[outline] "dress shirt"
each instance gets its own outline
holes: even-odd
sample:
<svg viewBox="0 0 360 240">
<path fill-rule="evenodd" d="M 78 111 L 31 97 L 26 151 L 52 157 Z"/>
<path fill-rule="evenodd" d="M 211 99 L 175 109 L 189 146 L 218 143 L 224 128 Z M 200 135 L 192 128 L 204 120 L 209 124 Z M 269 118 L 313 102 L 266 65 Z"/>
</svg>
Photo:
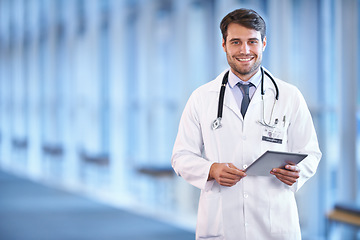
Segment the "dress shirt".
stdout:
<svg viewBox="0 0 360 240">
<path fill-rule="evenodd" d="M 230 70 L 229 73 L 228 79 L 228 83 L 238 105 L 239 109 L 241 109 L 241 105 L 243 97 L 243 95 L 240 89 L 237 85 L 239 82 L 243 84 L 248 84 L 252 82 L 253 86 L 249 88 L 249 96 L 251 100 L 255 92 L 261 81 L 261 73 L 260 68 L 247 82 L 243 81 L 238 77 Z"/>
</svg>

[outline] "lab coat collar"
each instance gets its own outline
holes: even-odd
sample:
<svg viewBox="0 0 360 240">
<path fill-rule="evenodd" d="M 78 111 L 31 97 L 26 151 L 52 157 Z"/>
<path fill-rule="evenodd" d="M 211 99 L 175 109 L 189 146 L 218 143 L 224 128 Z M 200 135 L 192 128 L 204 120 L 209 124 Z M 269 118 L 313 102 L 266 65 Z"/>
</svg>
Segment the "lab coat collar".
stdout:
<svg viewBox="0 0 360 240">
<path fill-rule="evenodd" d="M 224 101 L 224 106 L 228 107 L 229 108 L 241 119 L 243 119 L 242 114 L 241 116 L 240 110 L 233 95 L 232 93 L 231 95 L 231 90 L 229 84 L 227 84 L 226 87 Z M 276 90 L 271 80 L 268 76 L 264 74 L 264 92 L 265 90 L 264 100 L 268 99 L 269 98 L 275 98 L 276 92 Z M 230 69 L 227 69 L 221 73 L 210 86 L 208 90 L 215 92 L 219 94 L 222 81 L 224 76 L 227 71 L 230 71 Z M 261 102 L 261 83 L 260 83 L 257 88 L 251 100 L 249 108 L 253 105 Z M 274 77 L 275 81 L 277 80 Z M 264 70 L 266 70 L 265 67 Z"/>
<path fill-rule="evenodd" d="M 220 92 L 220 89 L 222 82 L 224 76 L 227 71 L 230 71 L 230 68 L 224 70 L 221 74 L 220 73 L 209 87 L 210 92 L 211 91 Z M 265 96 L 267 96 L 267 90 L 269 90 L 275 94 L 276 92 L 276 90 L 272 82 L 266 74 L 264 77 L 264 86 Z M 257 87 L 257 89 L 254 95 L 260 95 L 260 101 L 261 99 L 261 82 L 260 82 Z M 271 74 L 267 69 L 263 67 L 265 71 L 266 71 Z M 226 91 L 225 95 L 229 95 L 230 94 L 226 94 L 228 89 Z M 227 88 L 230 86 L 229 85 L 229 84 L 227 84 Z M 275 81 L 277 80 L 274 77 Z M 269 95 L 272 96 L 272 95 L 273 94 Z"/>
<path fill-rule="evenodd" d="M 264 90 L 265 94 L 264 96 L 264 100 L 268 98 L 275 98 L 276 94 L 276 89 L 273 83 L 269 77 L 264 73 Z M 250 103 L 253 102 L 254 104 L 260 102 L 261 100 L 261 81 Z M 267 69 L 263 67 L 264 71 L 267 71 L 274 79 L 276 83 L 277 81 Z"/>
<path fill-rule="evenodd" d="M 214 81 L 210 83 L 209 89 L 212 93 L 213 91 L 216 92 L 220 92 L 220 90 L 223 78 L 226 72 L 230 70 L 231 69 L 227 69 L 222 72 L 222 73 L 218 75 Z"/>
</svg>

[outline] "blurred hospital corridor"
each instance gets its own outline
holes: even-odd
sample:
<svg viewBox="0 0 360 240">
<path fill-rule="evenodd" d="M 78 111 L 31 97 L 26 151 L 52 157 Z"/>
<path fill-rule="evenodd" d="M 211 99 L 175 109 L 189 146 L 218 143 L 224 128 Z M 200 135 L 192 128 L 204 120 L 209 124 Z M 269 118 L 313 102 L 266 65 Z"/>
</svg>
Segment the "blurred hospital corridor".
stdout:
<svg viewBox="0 0 360 240">
<path fill-rule="evenodd" d="M 359 240 L 360 219 L 355 225 L 342 221 L 329 221 L 328 214 L 340 203 L 347 203 L 360 208 L 360 0 L 26 0 L 0 0 L 0 240 L 194 240 L 200 191 L 175 174 L 171 164 L 172 151 L 183 110 L 193 91 L 229 68 L 219 26 L 222 18 L 236 8 L 251 8 L 263 16 L 267 26 L 266 32 L 267 44 L 262 56 L 262 65 L 278 78 L 295 86 L 302 93 L 312 117 L 322 155 L 316 174 L 296 193 L 296 197 L 302 240 Z M 274 102 L 265 100 L 265 107 L 270 109 Z M 216 117 L 217 105 L 208 111 Z M 263 119 L 265 115 L 259 115 L 257 120 Z M 228 115 L 224 114 L 224 124 Z"/>
</svg>

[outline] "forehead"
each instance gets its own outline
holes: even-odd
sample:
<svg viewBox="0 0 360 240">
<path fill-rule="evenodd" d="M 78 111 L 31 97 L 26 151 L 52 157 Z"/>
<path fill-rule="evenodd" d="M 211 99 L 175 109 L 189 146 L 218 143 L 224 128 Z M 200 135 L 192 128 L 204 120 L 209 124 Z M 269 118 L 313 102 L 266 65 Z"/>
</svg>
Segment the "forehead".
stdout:
<svg viewBox="0 0 360 240">
<path fill-rule="evenodd" d="M 261 39 L 261 35 L 260 31 L 257 31 L 253 29 L 247 28 L 239 24 L 235 23 L 230 23 L 227 29 L 227 40 L 236 39 L 245 39 L 256 38 L 260 40 Z"/>
</svg>

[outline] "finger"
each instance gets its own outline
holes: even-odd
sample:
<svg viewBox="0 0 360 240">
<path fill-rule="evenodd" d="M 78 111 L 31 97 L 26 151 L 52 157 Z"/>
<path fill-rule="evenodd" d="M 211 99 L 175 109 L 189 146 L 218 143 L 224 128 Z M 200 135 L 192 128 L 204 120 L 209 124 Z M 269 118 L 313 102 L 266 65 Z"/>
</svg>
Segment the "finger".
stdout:
<svg viewBox="0 0 360 240">
<path fill-rule="evenodd" d="M 295 182 L 296 184 L 296 180 L 294 179 L 289 180 L 289 179 L 284 178 L 280 176 L 277 176 L 278 179 L 282 182 L 290 186 L 292 186 Z"/>
<path fill-rule="evenodd" d="M 234 174 L 241 177 L 245 177 L 246 175 L 246 173 L 242 170 L 238 169 L 236 166 L 231 163 L 228 163 L 227 166 L 229 167 L 228 170 L 229 173 Z"/>
<path fill-rule="evenodd" d="M 281 175 L 276 176 L 280 179 L 285 180 L 291 182 L 296 182 L 297 180 L 297 178 L 296 177 L 292 177 Z"/>
<path fill-rule="evenodd" d="M 236 173 L 226 172 L 222 172 L 220 175 L 221 178 L 232 180 L 240 180 L 242 176 L 240 176 L 240 175 Z"/>
<path fill-rule="evenodd" d="M 288 179 L 295 179 L 299 178 L 299 172 L 294 172 L 285 170 L 277 169 L 273 169 L 270 173 L 277 176 Z"/>
<path fill-rule="evenodd" d="M 299 177 L 297 176 L 288 176 L 280 174 L 273 173 L 273 175 L 275 175 L 278 179 L 282 179 L 293 182 L 296 182 Z"/>
<path fill-rule="evenodd" d="M 234 173 L 234 169 L 229 168 L 226 164 L 222 169 L 218 169 L 220 170 L 219 173 L 219 177 L 231 179 L 233 179 L 237 178 L 236 170 Z"/>
<path fill-rule="evenodd" d="M 278 180 L 289 186 L 291 186 L 296 182 L 292 182 L 281 179 Z"/>
<path fill-rule="evenodd" d="M 236 175 L 228 174 L 223 174 L 225 175 L 220 175 L 219 180 L 220 178 L 220 181 L 234 182 L 235 181 L 237 182 L 238 181 L 242 178 Z"/>
<path fill-rule="evenodd" d="M 229 163 L 226 165 L 230 168 L 239 170 L 241 169 L 238 169 L 233 163 Z"/>
<path fill-rule="evenodd" d="M 224 178 L 220 178 L 218 182 L 220 185 L 227 186 L 232 186 L 236 184 L 240 179 L 236 180 L 228 179 Z"/>
<path fill-rule="evenodd" d="M 300 172 L 300 170 L 298 166 L 296 165 L 286 165 L 285 167 L 286 169 L 291 171 Z"/>
<path fill-rule="evenodd" d="M 297 181 L 293 179 L 291 180 L 290 180 L 286 178 L 285 179 L 283 175 L 279 175 L 279 174 L 277 175 L 273 173 L 272 172 L 277 179 L 286 184 L 291 186 Z"/>
<path fill-rule="evenodd" d="M 293 177 L 287 176 L 280 174 L 272 172 L 270 173 L 274 175 L 279 179 L 279 180 L 291 186 L 293 184 L 296 182 L 298 177 Z"/>
<path fill-rule="evenodd" d="M 230 169 L 227 173 L 238 177 L 242 177 L 241 178 L 246 176 L 246 173 L 244 171 L 240 171 L 231 169 L 231 171 Z"/>
<path fill-rule="evenodd" d="M 275 174 L 280 174 L 286 176 L 294 177 L 298 178 L 299 176 L 299 172 L 301 171 L 294 171 L 285 169 L 275 168 L 271 170 L 273 171 L 271 172 L 277 173 Z"/>
<path fill-rule="evenodd" d="M 229 168 L 231 167 L 227 164 L 224 166 L 226 166 L 220 174 L 218 180 L 219 184 L 223 185 L 224 186 L 232 186 L 236 184 L 241 178 L 236 170 L 237 169 Z"/>
</svg>

